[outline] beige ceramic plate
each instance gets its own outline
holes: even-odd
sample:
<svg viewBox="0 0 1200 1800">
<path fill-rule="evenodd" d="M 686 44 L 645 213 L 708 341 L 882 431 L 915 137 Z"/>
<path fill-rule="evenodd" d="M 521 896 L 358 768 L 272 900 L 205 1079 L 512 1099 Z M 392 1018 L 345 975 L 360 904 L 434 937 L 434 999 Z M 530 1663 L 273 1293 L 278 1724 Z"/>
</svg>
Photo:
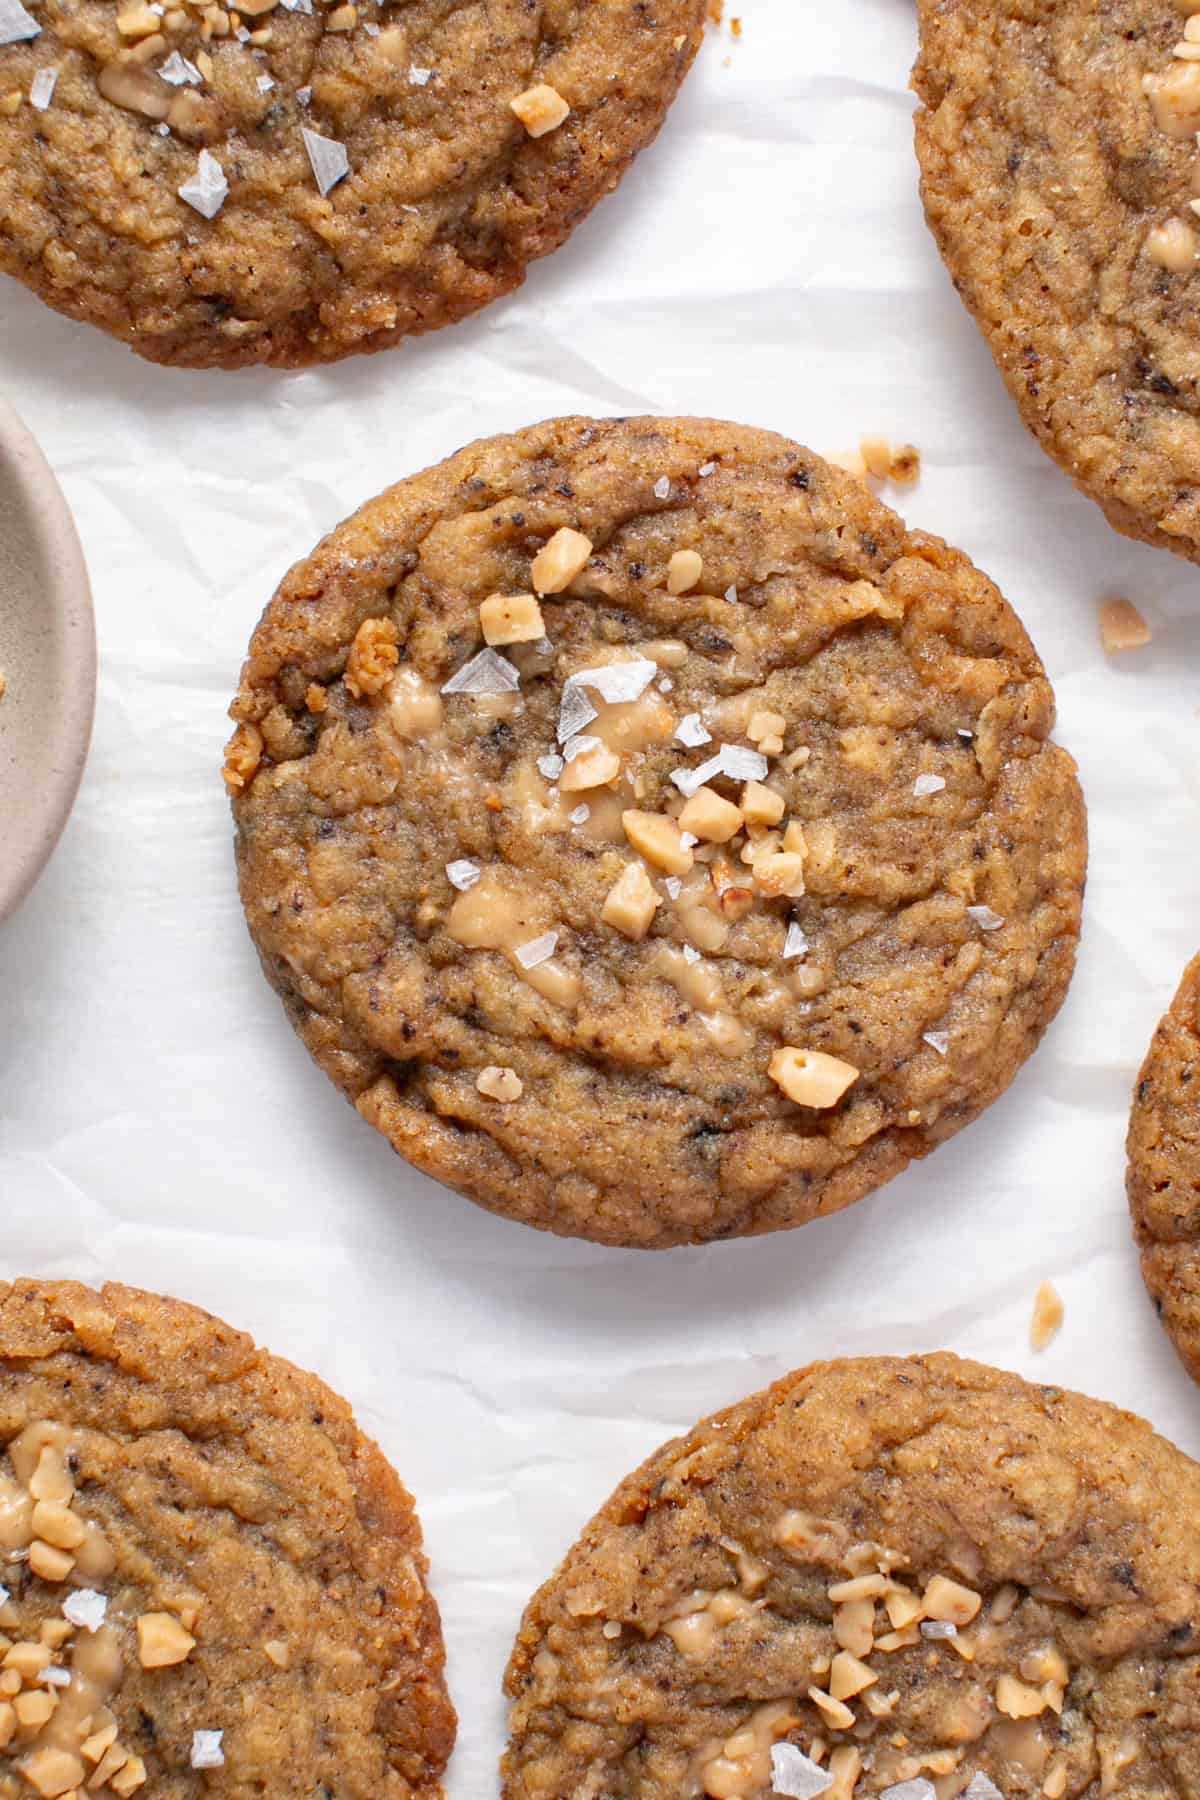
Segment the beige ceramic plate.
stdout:
<svg viewBox="0 0 1200 1800">
<path fill-rule="evenodd" d="M 36 444 L 11 409 L 0 400 L 0 668 L 8 684 L 0 705 L 0 920 L 4 919 L 27 893 L 53 849 L 72 807 L 86 757 L 94 710 L 96 675 L 94 623 L 88 578 L 74 524 L 60 490 Z"/>
</svg>

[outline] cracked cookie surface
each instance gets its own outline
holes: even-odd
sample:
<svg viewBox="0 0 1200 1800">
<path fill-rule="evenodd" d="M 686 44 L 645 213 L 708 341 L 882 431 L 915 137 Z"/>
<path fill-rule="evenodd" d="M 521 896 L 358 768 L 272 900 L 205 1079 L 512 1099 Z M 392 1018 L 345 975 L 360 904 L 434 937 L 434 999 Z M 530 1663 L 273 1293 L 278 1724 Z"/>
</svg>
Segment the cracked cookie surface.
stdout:
<svg viewBox="0 0 1200 1800">
<path fill-rule="evenodd" d="M 1200 1468 L 1140 1420 L 1114 1407 L 946 1355 L 817 1364 L 711 1418 L 659 1450 L 618 1488 L 528 1607 L 506 1676 L 512 1731 L 501 1784 L 504 1800 L 585 1794 L 606 1800 L 765 1800 L 773 1793 L 865 1800 L 896 1788 L 898 1800 L 954 1800 L 959 1795 L 1068 1799 L 1118 1793 L 1130 1800 L 1186 1800 L 1200 1781 L 1196 1592 L 1200 1567 L 1193 1522 L 1200 1497 Z"/>
<path fill-rule="evenodd" d="M 1200 1381 L 1200 1091 L 1200 966 L 1200 956 L 1188 965 L 1169 1009 L 1157 1027 L 1135 1086 L 1127 1142 L 1127 1189 L 1144 1280 L 1165 1327 L 1191 1376 Z"/>
<path fill-rule="evenodd" d="M 858 482 L 782 437 L 712 421 L 562 419 L 478 444 L 370 502 L 288 575 L 262 617 L 244 669 L 228 760 L 243 903 L 265 969 L 311 1053 L 370 1121 L 414 1164 L 495 1211 L 544 1229 L 649 1248 L 793 1226 L 857 1200 L 951 1135 L 1003 1091 L 1060 1004 L 1074 961 L 1085 860 L 1084 815 L 1072 759 L 1050 741 L 1054 697 L 1024 630 L 994 587 L 958 552 L 905 526 Z"/>
<path fill-rule="evenodd" d="M 315 1378 L 257 1349 L 249 1338 L 192 1306 L 111 1283 L 98 1293 L 75 1283 L 20 1281 L 0 1287 L 0 1633 L 0 1794 L 7 1800 L 60 1800 L 84 1791 L 102 1800 L 267 1793 L 296 1800 L 336 1794 L 351 1800 L 439 1800 L 456 1721 L 444 1687 L 441 1631 L 412 1500 L 375 1445 L 358 1431 L 349 1407 Z"/>
<path fill-rule="evenodd" d="M 1119 531 L 1200 561 L 1200 441 L 1194 323 L 1200 275 L 1194 199 L 1199 189 L 1200 74 L 1192 27 L 1176 0 L 920 0 L 921 47 L 912 82 L 923 104 L 915 128 L 926 215 L 957 288 L 979 326 L 1028 428 Z"/>
<path fill-rule="evenodd" d="M 104 329 L 150 360 L 192 366 L 301 365 L 379 349 L 461 318 L 520 285 L 528 264 L 559 246 L 655 135 L 700 42 L 705 0 L 659 0 L 654 8 L 610 0 L 352 0 L 176 0 L 30 0 L 29 10 L 10 0 L 0 12 L 0 266 L 61 312 Z"/>
</svg>

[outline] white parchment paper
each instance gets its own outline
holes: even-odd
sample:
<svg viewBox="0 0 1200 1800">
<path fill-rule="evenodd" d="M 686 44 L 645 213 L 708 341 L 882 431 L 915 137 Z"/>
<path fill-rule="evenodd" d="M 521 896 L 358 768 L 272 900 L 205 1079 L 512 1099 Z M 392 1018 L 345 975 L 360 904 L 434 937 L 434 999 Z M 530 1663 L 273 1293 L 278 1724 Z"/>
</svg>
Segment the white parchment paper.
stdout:
<svg viewBox="0 0 1200 1800">
<path fill-rule="evenodd" d="M 523 292 L 464 326 L 382 356 L 311 373 L 188 374 L 155 369 L 0 283 L 0 385 L 38 435 L 75 511 L 95 584 L 102 663 L 96 738 L 77 810 L 48 873 L 0 937 L 0 1270 L 119 1279 L 195 1299 L 321 1375 L 351 1400 L 419 1498 L 462 1727 L 449 1784 L 453 1800 L 487 1800 L 504 1731 L 499 1679 L 522 1604 L 619 1477 L 666 1436 L 814 1356 L 946 1347 L 1092 1392 L 1141 1411 L 1190 1451 L 1200 1450 L 1200 1399 L 1176 1364 L 1141 1288 L 1125 1210 L 1123 1141 L 1132 1076 L 1200 932 L 1197 826 L 1200 574 L 1177 559 L 1120 540 L 1024 433 L 920 217 L 906 81 L 917 38 L 911 0 L 743 0 L 744 37 L 714 31 L 660 140 L 564 251 L 535 271 Z M 364 498 L 475 437 L 559 412 L 706 413 L 777 428 L 827 452 L 879 431 L 921 446 L 924 481 L 896 497 L 911 521 L 952 538 L 998 581 L 1029 627 L 1058 690 L 1061 738 L 1079 758 L 1091 819 L 1092 857 L 1081 962 L 1068 1002 L 1043 1047 L 992 1112 L 931 1159 L 849 1213 L 784 1237 L 647 1256 L 561 1242 L 494 1219 L 405 1168 L 316 1073 L 259 973 L 235 898 L 229 814 L 218 775 L 227 706 L 253 622 L 285 568 Z M 1096 604 L 1116 592 L 1136 599 L 1156 633 L 1149 649 L 1109 663 L 1098 646 Z M 1045 1276 L 1064 1294 L 1066 1327 L 1040 1358 L 1026 1344 L 1032 1294 Z"/>
</svg>

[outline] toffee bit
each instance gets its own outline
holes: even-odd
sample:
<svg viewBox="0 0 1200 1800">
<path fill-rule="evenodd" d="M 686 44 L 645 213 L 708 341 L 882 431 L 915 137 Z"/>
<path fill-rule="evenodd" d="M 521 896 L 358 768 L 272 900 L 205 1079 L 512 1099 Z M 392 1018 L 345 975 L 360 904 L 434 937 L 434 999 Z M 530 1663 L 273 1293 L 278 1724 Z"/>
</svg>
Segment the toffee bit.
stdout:
<svg viewBox="0 0 1200 1800">
<path fill-rule="evenodd" d="M 302 127 L 301 134 L 316 184 L 322 196 L 327 196 L 349 173 L 349 160 L 345 147 L 339 141 L 328 138 L 306 127 Z"/>
<path fill-rule="evenodd" d="M 1030 1329 L 1030 1343 L 1033 1350 L 1040 1352 L 1048 1346 L 1063 1325 L 1064 1307 L 1060 1294 L 1051 1282 L 1044 1281 L 1039 1285 L 1035 1298 Z"/>
<path fill-rule="evenodd" d="M 442 694 L 491 694 L 517 691 L 520 683 L 519 672 L 515 666 L 493 649 L 485 648 L 460 668 L 441 688 Z M 306 139 L 314 134 L 304 131 Z"/>
<path fill-rule="evenodd" d="M 944 777 L 931 773 L 919 775 L 914 782 L 913 793 L 918 798 L 927 796 L 941 791 L 947 786 Z"/>
<path fill-rule="evenodd" d="M 44 112 L 50 105 L 58 79 L 58 70 L 54 68 L 41 68 L 34 76 L 30 87 L 29 98 L 31 106 L 36 110 Z"/>
<path fill-rule="evenodd" d="M 796 921 L 792 919 L 789 923 L 782 954 L 783 959 L 787 960 L 805 955 L 810 945 L 802 928 Z"/>
<path fill-rule="evenodd" d="M 697 712 L 686 714 L 680 722 L 675 733 L 675 741 L 688 748 L 700 747 L 712 741 L 711 736 L 703 724 Z"/>
<path fill-rule="evenodd" d="M 544 933 L 522 945 L 516 946 L 514 953 L 522 968 L 530 969 L 539 965 L 553 956 L 558 942 L 558 932 L 552 930 Z"/>
<path fill-rule="evenodd" d="M 771 1752 L 772 1774 L 772 1794 L 791 1800 L 814 1800 L 834 1785 L 834 1777 L 793 1744 L 785 1742 L 773 1745 Z"/>
<path fill-rule="evenodd" d="M 949 1035 L 946 1031 L 931 1031 L 923 1034 L 922 1041 L 931 1047 L 940 1057 L 945 1057 L 948 1051 Z"/>
<path fill-rule="evenodd" d="M 18 0 L 0 0 L 0 45 L 8 45 L 37 38 L 42 28 Z"/>
<path fill-rule="evenodd" d="M 1151 631 L 1143 616 L 1135 605 L 1127 599 L 1116 598 L 1101 605 L 1099 618 L 1102 646 L 1106 654 L 1116 654 L 1142 647 L 1151 641 Z"/>
<path fill-rule="evenodd" d="M 445 864 L 445 872 L 450 882 L 457 890 L 465 892 L 478 882 L 481 873 L 479 865 L 470 859 L 459 859 Z"/>
<path fill-rule="evenodd" d="M 966 907 L 967 913 L 979 926 L 983 931 L 995 931 L 1004 925 L 1005 921 L 1003 917 L 999 915 L 989 906 L 980 904 Z"/>
<path fill-rule="evenodd" d="M 222 208 L 228 196 L 229 188 L 222 166 L 207 149 L 200 149 L 196 173 L 178 189 L 178 197 L 208 220 L 212 220 Z"/>
<path fill-rule="evenodd" d="M 223 1730 L 201 1730 L 193 1731 L 190 1758 L 190 1764 L 193 1769 L 204 1769 L 221 1767 L 226 1763 L 222 1747 Z"/>
</svg>

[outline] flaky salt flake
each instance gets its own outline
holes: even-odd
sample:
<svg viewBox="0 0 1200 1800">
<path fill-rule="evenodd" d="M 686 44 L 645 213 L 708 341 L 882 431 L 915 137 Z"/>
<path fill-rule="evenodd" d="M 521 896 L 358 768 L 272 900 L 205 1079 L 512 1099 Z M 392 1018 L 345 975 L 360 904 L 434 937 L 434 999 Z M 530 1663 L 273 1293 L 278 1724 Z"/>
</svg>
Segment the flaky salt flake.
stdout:
<svg viewBox="0 0 1200 1800">
<path fill-rule="evenodd" d="M 203 78 L 198 67 L 175 49 L 158 68 L 158 75 L 172 86 L 201 85 Z"/>
<path fill-rule="evenodd" d="M 554 781 L 560 775 L 564 766 L 564 759 L 557 754 L 549 753 L 537 758 L 537 766 L 540 772 L 547 781 Z"/>
<path fill-rule="evenodd" d="M 62 1614 L 72 1625 L 94 1632 L 103 1624 L 108 1606 L 108 1598 L 97 1590 L 83 1588 L 69 1594 L 62 1602 Z"/>
<path fill-rule="evenodd" d="M 583 825 L 590 817 L 590 805 L 582 803 L 568 815 L 570 822 L 576 825 Z"/>
<path fill-rule="evenodd" d="M 276 85 L 272 77 L 266 74 L 260 74 L 256 79 L 256 88 L 260 95 L 264 95 L 272 90 Z"/>
<path fill-rule="evenodd" d="M 699 476 L 703 478 L 711 475 L 716 469 L 716 463 L 710 461 L 700 466 L 698 472 Z"/>
<path fill-rule="evenodd" d="M 973 1776 L 959 1800 L 1004 1800 L 1003 1794 L 985 1773 L 980 1772 Z"/>
<path fill-rule="evenodd" d="M 306 108 L 311 104 L 312 90 L 311 86 L 305 86 L 298 89 L 296 93 L 296 98 L 299 105 Z M 311 12 L 311 6 L 307 9 Z"/>
<path fill-rule="evenodd" d="M 32 80 L 29 93 L 30 104 L 36 110 L 44 112 L 48 109 L 54 93 L 59 71 L 55 68 L 42 68 L 37 71 Z"/>
<path fill-rule="evenodd" d="M 949 1034 L 944 1031 L 931 1031 L 923 1034 L 923 1041 L 927 1044 L 940 1056 L 944 1057 L 947 1053 L 949 1042 Z"/>
<path fill-rule="evenodd" d="M 682 953 L 686 962 L 693 965 L 701 961 L 701 953 L 690 944 L 684 944 Z"/>
<path fill-rule="evenodd" d="M 784 1742 L 773 1745 L 771 1752 L 772 1778 L 772 1793 L 788 1800 L 814 1800 L 834 1786 L 834 1777 L 793 1744 Z"/>
<path fill-rule="evenodd" d="M 670 677 L 663 677 L 658 684 L 658 691 L 665 695 L 673 691 L 675 683 Z"/>
<path fill-rule="evenodd" d="M 723 744 L 718 752 L 722 772 L 736 780 L 743 781 L 756 781 L 764 779 L 768 771 L 767 758 L 758 751 L 739 746 Z"/>
<path fill-rule="evenodd" d="M 36 1679 L 41 1684 L 53 1687 L 68 1687 L 71 1682 L 71 1674 L 68 1669 L 52 1665 L 48 1665 L 39 1671 Z"/>
<path fill-rule="evenodd" d="M 0 1584 L 0 1606 L 7 1604 L 11 1597 L 11 1591 L 7 1587 Z M 4 690 L 4 686 L 0 684 L 0 697 L 2 697 Z"/>
<path fill-rule="evenodd" d="M 441 693 L 477 695 L 518 691 L 520 680 L 519 671 L 512 663 L 491 648 L 485 648 L 460 668 L 442 687 Z"/>
<path fill-rule="evenodd" d="M 586 687 L 595 690 L 607 704 L 618 704 L 632 702 L 640 698 L 657 673 L 657 665 L 649 659 L 639 658 L 630 661 L 616 663 L 578 671 L 567 678 L 566 687 Z"/>
<path fill-rule="evenodd" d="M 738 590 L 735 584 L 731 584 L 725 591 L 724 597 L 726 601 L 732 604 L 736 604 L 738 600 Z"/>
<path fill-rule="evenodd" d="M 941 791 L 947 786 L 944 778 L 935 774 L 921 774 L 915 780 L 913 786 L 913 794 L 917 797 L 924 797 Z"/>
<path fill-rule="evenodd" d="M 921 1635 L 928 1640 L 951 1640 L 957 1638 L 957 1627 L 953 1622 L 934 1620 L 920 1622 L 920 1629 Z"/>
<path fill-rule="evenodd" d="M 785 960 L 805 955 L 809 947 L 807 937 L 800 925 L 794 920 L 789 922 L 782 955 Z"/>
<path fill-rule="evenodd" d="M 302 127 L 302 136 L 317 187 L 323 198 L 349 174 L 349 160 L 345 147 L 337 140 L 328 138 L 306 127 Z"/>
<path fill-rule="evenodd" d="M 956 735 L 965 742 L 974 742 L 975 733 L 971 728 L 961 727 L 956 729 Z"/>
<path fill-rule="evenodd" d="M 931 1782 L 923 1778 L 917 1778 L 893 1785 L 881 1791 L 880 1800 L 937 1800 L 936 1790 Z"/>
<path fill-rule="evenodd" d="M 409 67 L 408 78 L 411 85 L 425 87 L 433 77 L 434 69 L 413 65 Z"/>
<path fill-rule="evenodd" d="M 687 849 L 695 847 L 699 842 L 699 838 L 693 833 L 686 831 L 681 831 L 679 840 L 681 848 Z"/>
<path fill-rule="evenodd" d="M 529 969 L 539 965 L 553 956 L 558 940 L 558 931 L 548 931 L 522 945 L 515 947 L 514 955 L 523 968 Z"/>
<path fill-rule="evenodd" d="M 671 484 L 668 477 L 662 476 L 654 483 L 653 493 L 658 500 L 665 500 L 670 496 Z"/>
<path fill-rule="evenodd" d="M 663 886 L 672 900 L 677 900 L 682 890 L 682 880 L 676 876 L 670 876 L 663 879 Z"/>
<path fill-rule="evenodd" d="M 564 744 L 598 716 L 597 710 L 579 687 L 567 685 L 562 694 L 556 735 L 560 744 Z"/>
<path fill-rule="evenodd" d="M 40 34 L 42 28 L 18 0 L 0 0 L 0 46 L 33 39 Z"/>
<path fill-rule="evenodd" d="M 686 714 L 680 722 L 675 733 L 675 741 L 688 748 L 700 747 L 712 741 L 711 736 L 703 724 L 697 712 Z"/>
<path fill-rule="evenodd" d="M 306 15 L 311 15 L 313 11 L 312 0 L 279 0 L 283 7 L 289 12 Z"/>
<path fill-rule="evenodd" d="M 686 797 L 690 797 L 713 776 L 722 771 L 722 756 L 718 754 L 693 769 L 683 768 L 672 771 L 670 777 L 671 781 Z"/>
<path fill-rule="evenodd" d="M 196 173 L 178 189 L 178 196 L 204 217 L 211 220 L 220 211 L 228 196 L 229 190 L 222 166 L 206 149 L 200 149 Z"/>
<path fill-rule="evenodd" d="M 985 931 L 992 931 L 1000 928 L 1005 923 L 1004 918 L 988 906 L 983 904 L 968 906 L 966 910 L 971 918 Z"/>
<path fill-rule="evenodd" d="M 448 879 L 457 890 L 465 892 L 478 882 L 481 872 L 479 865 L 470 859 L 459 859 L 445 864 L 445 871 Z"/>
<path fill-rule="evenodd" d="M 222 1747 L 223 1730 L 194 1730 L 192 1740 L 190 1760 L 192 1769 L 202 1769 L 222 1767 L 226 1763 Z"/>
<path fill-rule="evenodd" d="M 563 755 L 565 763 L 570 764 L 580 755 L 601 747 L 601 740 L 593 736 L 577 735 L 568 739 L 563 746 Z"/>
</svg>

